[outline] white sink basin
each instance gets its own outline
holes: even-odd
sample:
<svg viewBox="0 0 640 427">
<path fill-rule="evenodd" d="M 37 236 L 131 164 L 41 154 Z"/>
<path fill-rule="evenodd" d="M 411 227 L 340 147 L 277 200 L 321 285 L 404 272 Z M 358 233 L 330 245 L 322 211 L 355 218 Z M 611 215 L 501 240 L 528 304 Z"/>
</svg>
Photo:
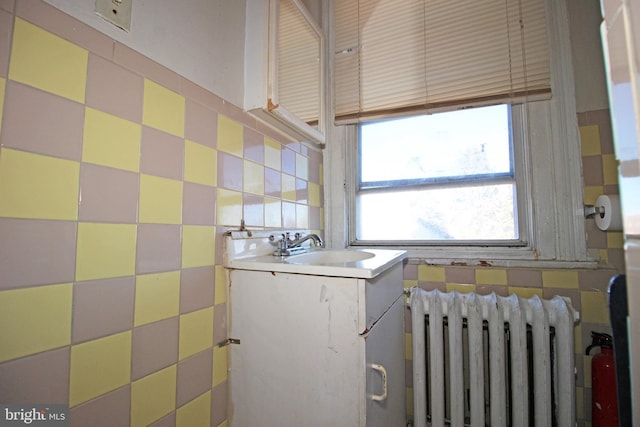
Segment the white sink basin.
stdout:
<svg viewBox="0 0 640 427">
<path fill-rule="evenodd" d="M 373 253 L 364 251 L 350 250 L 316 250 L 314 251 L 289 257 L 284 259 L 285 262 L 295 264 L 342 264 L 365 260 L 376 256 Z"/>
<path fill-rule="evenodd" d="M 339 277 L 373 278 L 397 263 L 402 261 L 406 256 L 406 251 L 400 250 L 374 249 L 325 249 L 319 248 L 306 253 L 284 257 L 269 255 L 250 256 L 235 258 L 230 258 L 226 261 L 225 266 L 232 269 L 265 271 Z"/>
</svg>

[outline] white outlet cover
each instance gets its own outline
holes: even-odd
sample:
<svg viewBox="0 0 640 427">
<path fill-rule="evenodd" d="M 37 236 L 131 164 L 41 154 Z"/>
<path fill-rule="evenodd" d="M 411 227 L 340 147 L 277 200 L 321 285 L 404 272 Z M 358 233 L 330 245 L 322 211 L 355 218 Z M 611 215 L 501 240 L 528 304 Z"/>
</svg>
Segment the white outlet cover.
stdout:
<svg viewBox="0 0 640 427">
<path fill-rule="evenodd" d="M 130 31 L 131 19 L 132 0 L 96 0 L 95 5 L 95 10 L 97 14 L 107 21 L 128 32 Z"/>
</svg>

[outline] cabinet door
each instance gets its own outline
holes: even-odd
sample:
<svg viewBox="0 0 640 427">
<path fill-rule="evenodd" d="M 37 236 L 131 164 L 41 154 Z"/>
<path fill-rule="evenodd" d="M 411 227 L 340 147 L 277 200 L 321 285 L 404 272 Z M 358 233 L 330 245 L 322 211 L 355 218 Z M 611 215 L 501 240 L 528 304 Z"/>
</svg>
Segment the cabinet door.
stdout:
<svg viewBox="0 0 640 427">
<path fill-rule="evenodd" d="M 367 378 L 366 385 L 367 394 L 366 399 L 366 427 L 380 426 L 381 427 L 406 426 L 405 411 L 406 407 L 404 337 L 404 300 L 401 296 L 396 301 L 365 337 L 366 343 L 366 374 Z M 386 398 L 382 399 L 385 387 L 386 382 Z"/>
</svg>

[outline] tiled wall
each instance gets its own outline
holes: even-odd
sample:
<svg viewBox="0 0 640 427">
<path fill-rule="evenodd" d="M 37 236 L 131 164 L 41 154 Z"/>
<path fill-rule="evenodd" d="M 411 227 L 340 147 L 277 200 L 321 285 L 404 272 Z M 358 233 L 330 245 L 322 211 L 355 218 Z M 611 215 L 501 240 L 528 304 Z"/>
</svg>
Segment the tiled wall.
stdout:
<svg viewBox="0 0 640 427">
<path fill-rule="evenodd" d="M 575 330 L 575 356 L 577 368 L 576 385 L 576 402 L 578 426 L 590 425 L 591 415 L 591 356 L 584 356 L 585 348 L 591 343 L 591 331 L 611 333 L 607 303 L 607 290 L 610 279 L 617 274 L 624 272 L 623 232 L 610 231 L 604 232 L 597 228 L 593 219 L 585 219 L 585 227 L 589 252 L 601 259 L 598 269 L 499 268 L 491 267 L 459 266 L 406 265 L 404 271 L 404 287 L 418 286 L 428 289 L 465 292 L 475 291 L 481 294 L 495 293 L 504 296 L 514 293 L 527 298 L 535 294 L 543 298 L 550 298 L 556 295 L 570 297 L 573 307 L 580 312 L 580 321 Z M 617 167 L 613 149 L 609 110 L 602 110 L 579 114 L 578 119 L 581 139 L 584 187 L 584 203 L 593 205 L 600 194 L 618 194 Z M 410 318 L 407 314 L 406 352 L 407 356 L 408 414 L 411 419 L 413 412 Z"/>
<path fill-rule="evenodd" d="M 244 218 L 247 226 L 322 230 L 321 153 L 299 143 L 287 141 L 222 99 L 39 0 L 0 0 L 0 353 L 0 403 L 62 403 L 71 405 L 71 426 L 162 425 L 192 426 L 227 425 L 227 348 L 216 346 L 226 338 L 226 285 L 221 260 L 221 234 Z"/>
</svg>

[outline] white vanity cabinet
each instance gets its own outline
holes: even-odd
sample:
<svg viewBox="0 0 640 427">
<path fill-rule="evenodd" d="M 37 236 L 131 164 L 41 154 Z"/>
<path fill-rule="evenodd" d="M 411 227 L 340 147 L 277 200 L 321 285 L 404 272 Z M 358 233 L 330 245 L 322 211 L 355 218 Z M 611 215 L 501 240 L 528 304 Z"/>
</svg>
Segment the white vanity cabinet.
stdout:
<svg viewBox="0 0 640 427">
<path fill-rule="evenodd" d="M 380 426 L 389 427 L 405 425 L 404 300 L 402 294 L 402 261 L 371 279 L 229 269 L 230 338 L 240 341 L 230 345 L 230 422 L 233 427 L 274 426 Z"/>
</svg>

